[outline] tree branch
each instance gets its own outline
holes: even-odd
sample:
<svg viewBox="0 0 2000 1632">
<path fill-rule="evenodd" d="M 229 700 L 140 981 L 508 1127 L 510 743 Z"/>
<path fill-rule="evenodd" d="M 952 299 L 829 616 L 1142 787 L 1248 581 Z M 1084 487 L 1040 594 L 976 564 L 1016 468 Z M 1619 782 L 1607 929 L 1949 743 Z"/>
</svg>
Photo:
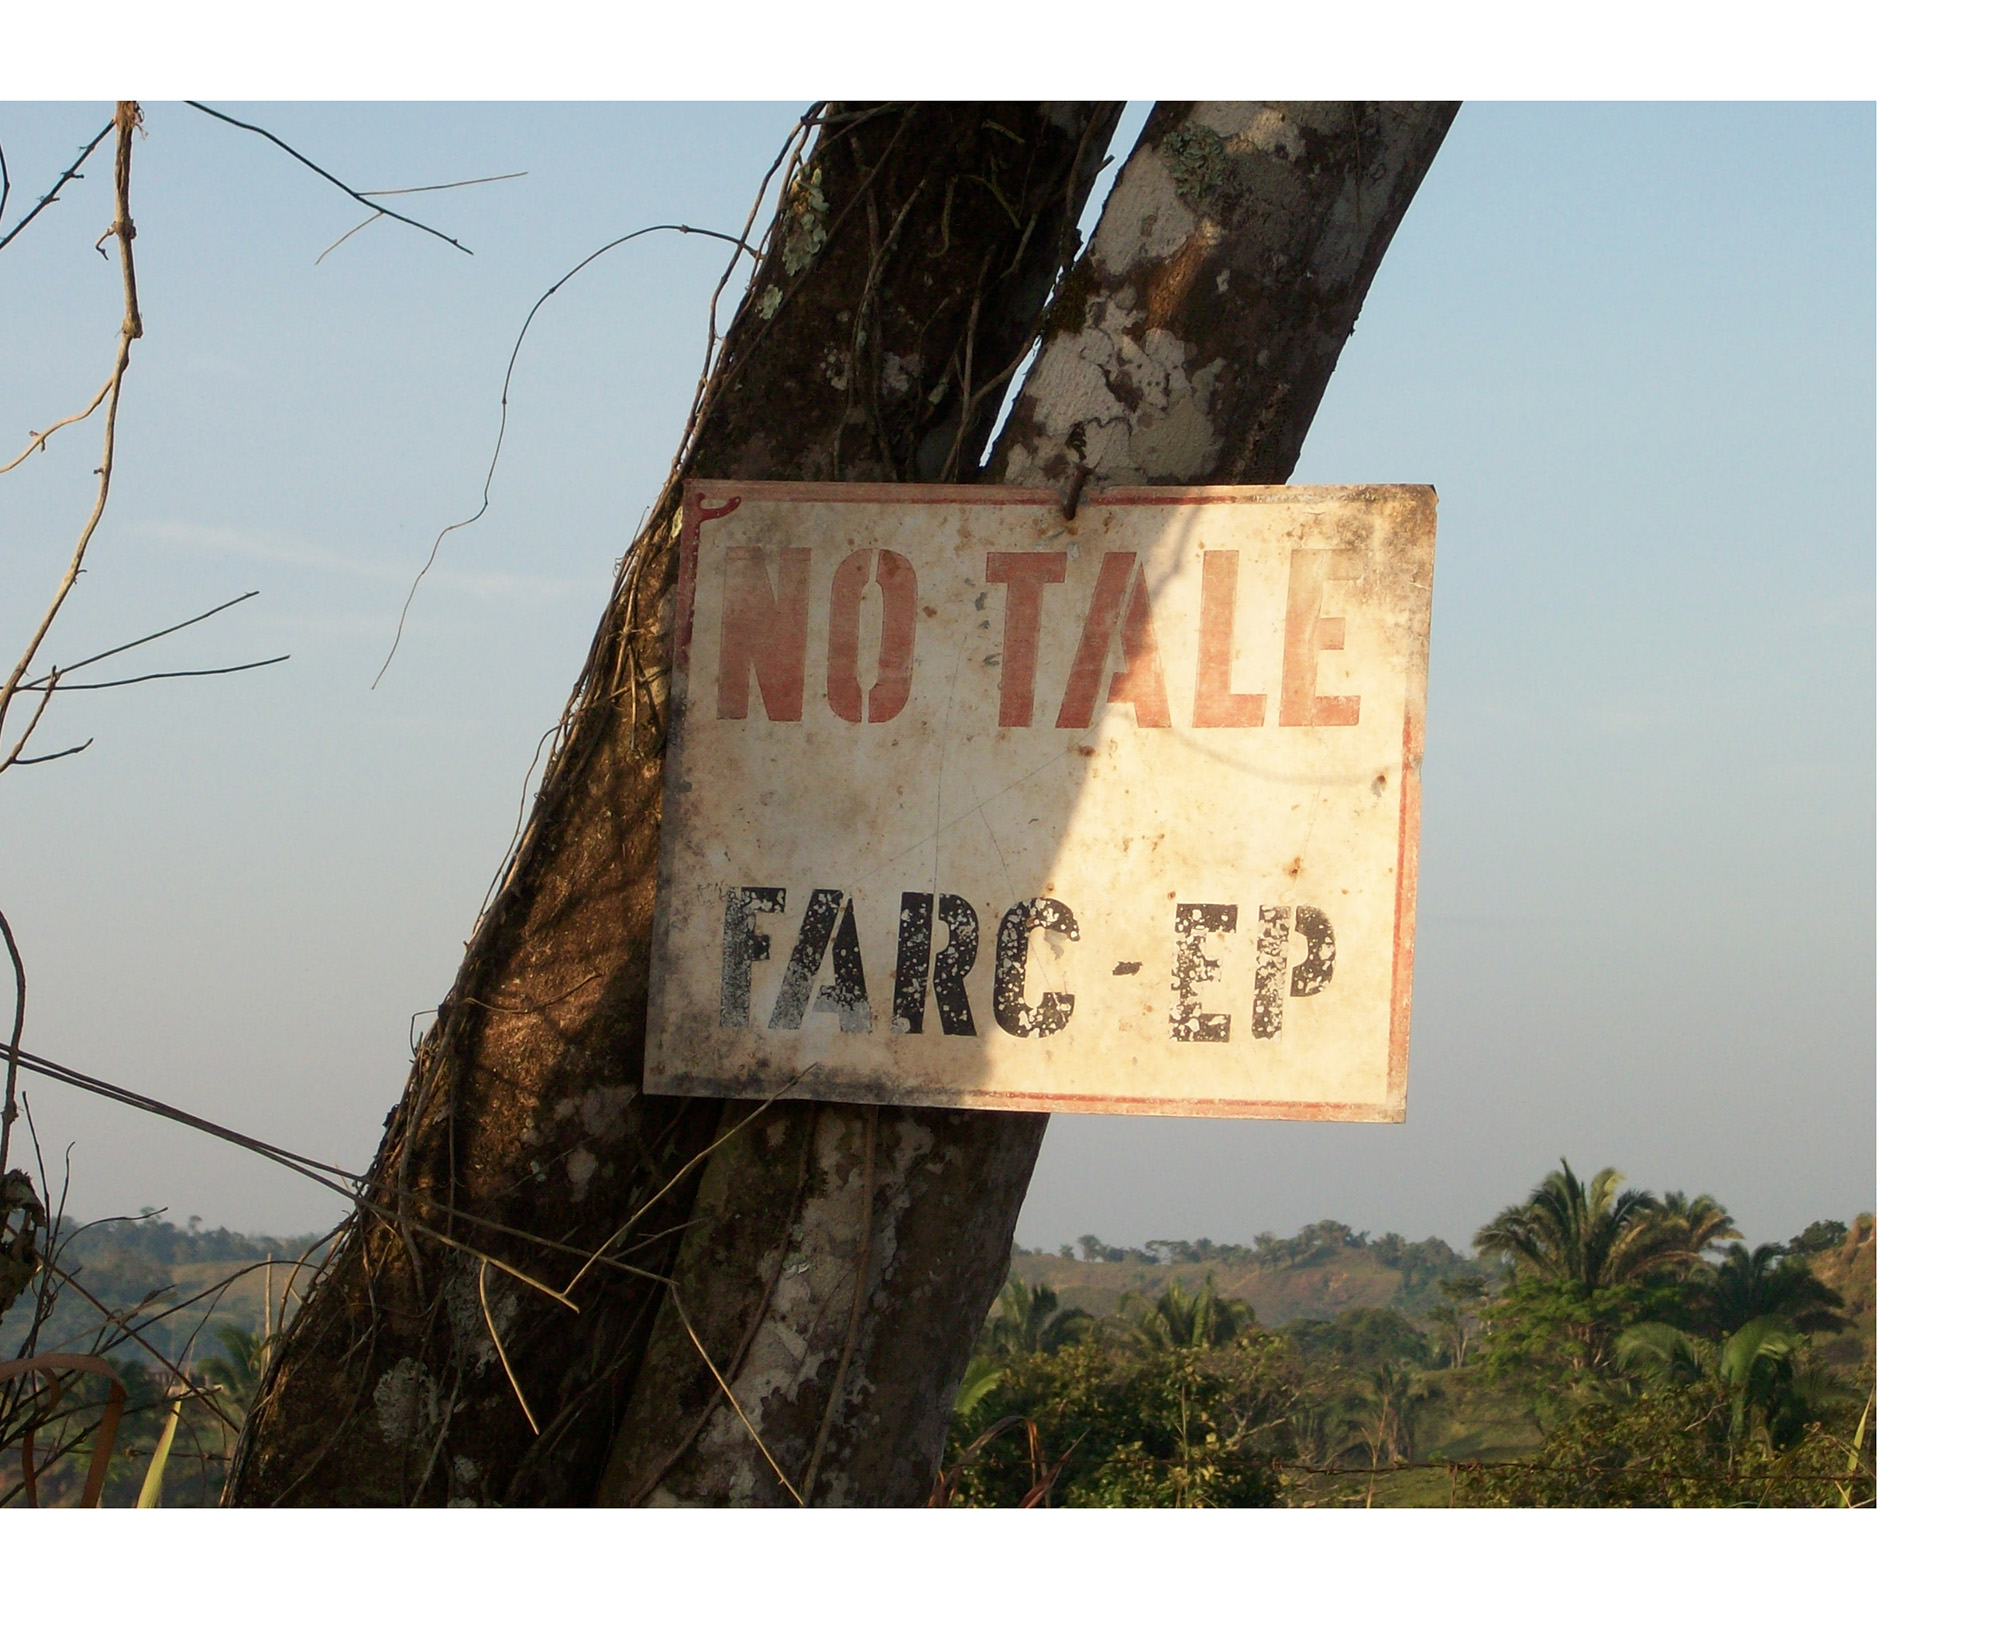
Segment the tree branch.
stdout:
<svg viewBox="0 0 2000 1632">
<path fill-rule="evenodd" d="M 93 137 L 54 185 L 18 223 L 0 239 L 0 250 L 4 250 L 35 218 L 45 208 L 54 201 L 65 185 L 77 176 L 83 163 L 108 134 L 115 128 L 117 122 L 115 118 Z M 0 211 L 4 211 L 4 194 L 0 194 Z"/>
<path fill-rule="evenodd" d="M 365 207 L 402 222 L 436 238 L 470 256 L 473 252 L 457 240 L 438 230 L 388 208 L 372 203 L 369 196 L 357 191 L 264 128 L 235 118 L 197 101 L 189 100 L 187 105 L 224 123 L 261 136 Z"/>
</svg>

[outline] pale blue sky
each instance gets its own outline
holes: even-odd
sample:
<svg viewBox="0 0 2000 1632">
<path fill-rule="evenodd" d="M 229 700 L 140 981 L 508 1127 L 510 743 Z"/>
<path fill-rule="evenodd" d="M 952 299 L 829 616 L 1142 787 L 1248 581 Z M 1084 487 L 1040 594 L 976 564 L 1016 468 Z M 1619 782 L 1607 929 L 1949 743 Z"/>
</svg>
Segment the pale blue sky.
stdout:
<svg viewBox="0 0 2000 1632">
<path fill-rule="evenodd" d="M 1295 480 L 1434 482 L 1441 496 L 1408 1123 L 1395 1129 L 1059 1117 L 1021 1223 L 1028 1242 L 1287 1232 L 1317 1217 L 1458 1241 L 1563 1155 L 1651 1186 L 1714 1190 L 1760 1239 L 1874 1205 L 1874 114 L 1867 105 L 1468 105 L 1402 228 L 1335 377 Z M 406 202 L 478 251 L 472 258 L 385 221 L 313 264 L 360 210 L 260 141 L 166 102 L 150 109 L 133 181 L 145 336 L 134 353 L 112 510 L 53 653 L 71 658 L 253 587 L 263 597 L 157 650 L 181 668 L 291 651 L 292 662 L 257 674 L 68 698 L 51 712 L 44 747 L 96 736 L 86 755 L 0 777 L 0 897 L 32 962 L 28 1047 L 339 1162 L 365 1163 L 404 1078 L 411 1013 L 436 1002 L 513 825 L 522 776 L 575 675 L 617 557 L 658 489 L 690 399 L 719 245 L 661 234 L 606 256 L 544 309 L 515 373 L 511 426 L 488 517 L 448 540 L 382 689 L 367 690 L 431 535 L 477 503 L 507 350 L 532 299 L 599 242 L 662 219 L 733 229 L 795 109 L 780 106 L 230 106 L 364 188 L 528 169 L 528 178 Z M 0 257 L 0 423 L 15 438 L 87 401 L 109 358 L 119 310 L 115 271 L 89 248 L 108 217 L 108 159 Z M 50 1085 L 30 1088 L 48 1148 L 76 1141 L 74 1211 L 162 1203 L 239 1227 L 295 1228 L 331 1219 L 331 1198 L 237 1154 Z M 86 507 L 96 437 L 74 432 L 0 484 L 0 634 L 29 624 Z M 0 120 L 18 212 L 106 117 L 99 108 L 6 106 Z"/>
</svg>

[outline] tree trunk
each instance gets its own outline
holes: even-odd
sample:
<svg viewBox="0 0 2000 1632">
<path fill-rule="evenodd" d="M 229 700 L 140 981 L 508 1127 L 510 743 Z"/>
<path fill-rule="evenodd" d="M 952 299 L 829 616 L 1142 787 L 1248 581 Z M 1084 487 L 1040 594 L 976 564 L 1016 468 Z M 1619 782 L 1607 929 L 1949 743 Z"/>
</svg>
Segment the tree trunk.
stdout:
<svg viewBox="0 0 2000 1632">
<path fill-rule="evenodd" d="M 520 845 L 423 1044 L 370 1174 L 375 1184 L 285 1340 L 240 1446 L 228 1499 L 240 1504 L 588 1503 L 593 1494 L 724 1106 L 639 1095 L 660 814 L 663 595 L 672 579 L 679 471 L 624 561 Z M 794 480 L 952 480 L 975 465 L 1055 279 L 1076 245 L 1076 222 L 1117 118 L 1117 104 L 904 104 L 826 109 L 704 392 L 685 470 Z"/>
<path fill-rule="evenodd" d="M 962 1367 L 1001 1279 L 1045 1117 L 637 1097 L 658 830 L 661 593 L 669 580 L 677 479 L 627 559 L 518 854 L 421 1053 L 374 1168 L 377 1187 L 289 1337 L 238 1454 L 237 1502 L 573 1501 L 910 1503 L 925 1497 Z M 994 474 L 1033 484 L 1069 481 L 1081 457 L 1097 482 L 1283 481 L 1382 253 L 1456 110 L 1452 104 L 1176 104 L 1156 108 L 1087 257 L 1065 280 L 1042 325 L 1045 343 L 999 447 Z M 706 474 L 805 479 L 962 479 L 985 440 L 1014 358 L 1030 338 L 1109 129 L 1111 108 L 893 106 L 830 114 L 725 346 L 686 468 Z"/>
<path fill-rule="evenodd" d="M 956 1391 L 984 1316 L 1005 1278 L 1014 1226 L 1047 1121 L 1044 1115 L 793 1103 L 729 1113 L 747 1128 L 709 1158 L 689 1229 L 599 1495 L 604 1502 L 914 1504 L 926 1499 L 944 1442 Z M 1116 183 L 1086 258 L 1069 273 L 1049 312 L 1042 344 L 987 474 L 1017 484 L 1065 487 L 1082 462 L 1097 483 L 1282 483 L 1288 476 L 1377 266 L 1456 111 L 1456 104 L 1160 104 Z"/>
</svg>

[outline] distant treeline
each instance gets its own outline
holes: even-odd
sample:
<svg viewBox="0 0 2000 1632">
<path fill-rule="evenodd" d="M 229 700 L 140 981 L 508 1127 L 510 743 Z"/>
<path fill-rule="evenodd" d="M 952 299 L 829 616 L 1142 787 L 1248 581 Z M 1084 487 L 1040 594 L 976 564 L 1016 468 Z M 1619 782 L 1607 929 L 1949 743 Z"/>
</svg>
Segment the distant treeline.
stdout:
<svg viewBox="0 0 2000 1632">
<path fill-rule="evenodd" d="M 58 1227 L 57 1236 L 73 1240 L 72 1250 L 86 1261 L 124 1254 L 159 1264 L 238 1262 L 270 1256 L 277 1259 L 298 1258 L 320 1238 L 315 1234 L 280 1237 L 266 1234 L 245 1234 L 225 1228 L 203 1228 L 198 1214 L 185 1227 L 166 1220 L 161 1209 L 143 1208 L 138 1216 L 82 1224 L 65 1216 Z"/>
<path fill-rule="evenodd" d="M 1257 1234 L 1250 1245 L 1217 1242 L 1205 1237 L 1194 1240 L 1152 1239 L 1140 1247 L 1113 1246 L 1088 1233 L 1059 1249 L 1058 1255 L 1088 1262 L 1129 1262 L 1152 1265 L 1253 1265 L 1281 1269 L 1307 1267 L 1332 1261 L 1345 1252 L 1365 1252 L 1384 1266 L 1399 1271 L 1408 1286 L 1475 1269 L 1475 1263 L 1435 1236 L 1414 1243 L 1391 1231 L 1377 1238 L 1336 1220 L 1323 1220 L 1282 1239 L 1270 1231 Z M 1039 1251 L 1016 1244 L 1017 1255 Z"/>
<path fill-rule="evenodd" d="M 266 1278 L 261 1261 L 271 1260 L 270 1290 L 283 1306 L 288 1287 L 292 1309 L 311 1278 L 309 1269 L 293 1275 L 300 1260 L 323 1257 L 318 1235 L 280 1236 L 201 1228 L 198 1216 L 183 1227 L 147 1209 L 140 1216 L 81 1222 L 65 1216 L 52 1234 L 57 1264 L 76 1284 L 56 1287 L 35 1344 L 39 1350 L 94 1345 L 126 1359 L 149 1360 L 143 1347 L 126 1333 L 137 1328 L 155 1348 L 177 1355 L 190 1342 L 195 1359 L 215 1353 L 221 1328 L 229 1323 L 261 1331 Z M 0 1320 L 0 1352 L 12 1357 L 27 1338 L 36 1300 L 23 1296 Z M 106 1309 L 120 1318 L 105 1330 Z"/>
<path fill-rule="evenodd" d="M 1262 1231 L 1248 1244 L 1218 1243 L 1204 1236 L 1193 1241 L 1157 1238 L 1135 1247 L 1110 1245 L 1089 1233 L 1059 1247 L 1057 1256 L 1088 1262 L 1129 1262 L 1156 1266 L 1210 1264 L 1295 1268 L 1330 1262 L 1344 1251 L 1364 1251 L 1386 1267 L 1401 1271 L 1407 1285 L 1476 1268 L 1478 1261 L 1461 1254 L 1436 1235 L 1414 1243 L 1391 1231 L 1378 1237 L 1331 1219 L 1307 1225 L 1289 1238 Z M 1848 1226 L 1840 1220 L 1822 1220 L 1793 1237 L 1785 1247 L 1790 1254 L 1812 1254 L 1837 1246 L 1847 1238 Z M 1017 1242 L 1013 1250 L 1016 1255 L 1047 1255 Z"/>
</svg>

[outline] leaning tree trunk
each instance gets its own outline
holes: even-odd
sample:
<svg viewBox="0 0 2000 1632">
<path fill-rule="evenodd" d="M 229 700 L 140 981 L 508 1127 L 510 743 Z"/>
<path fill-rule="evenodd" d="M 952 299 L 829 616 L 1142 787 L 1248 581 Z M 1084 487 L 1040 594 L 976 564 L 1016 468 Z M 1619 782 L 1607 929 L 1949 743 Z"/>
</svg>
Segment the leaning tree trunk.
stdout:
<svg viewBox="0 0 2000 1632">
<path fill-rule="evenodd" d="M 679 470 L 625 558 L 521 842 L 421 1049 L 370 1174 L 374 1186 L 287 1336 L 241 1442 L 228 1496 L 239 1504 L 580 1503 L 592 1500 L 723 1106 L 639 1095 L 660 814 L 663 594 L 672 581 Z M 824 110 L 811 152 L 790 177 L 765 254 L 705 386 L 685 471 L 796 480 L 950 480 L 975 466 L 1055 280 L 1078 245 L 1076 223 L 1109 141 L 1118 104 L 899 104 Z"/>
<path fill-rule="evenodd" d="M 679 488 L 672 482 L 623 573 L 518 857 L 421 1054 L 374 1171 L 378 1187 L 294 1331 L 243 1443 L 234 1496 L 241 1501 L 577 1500 L 907 1503 L 925 1496 L 959 1373 L 1000 1279 L 1045 1117 L 636 1098 L 658 811 L 658 615 Z M 1069 274 L 1041 326 L 1045 343 L 994 460 L 1004 480 L 1166 481 L 1283 481 L 1384 248 L 1456 110 L 1449 104 L 1204 104 L 1160 106 L 1119 181 L 1087 261 Z M 788 195 L 786 221 L 732 331 L 689 470 L 740 477 L 953 480 L 984 442 L 1010 359 L 1027 339 L 1107 130 L 1109 109 L 896 109 L 841 115 Z M 1006 227 L 980 214 L 979 194 L 1009 198 Z"/>
<path fill-rule="evenodd" d="M 794 1104 L 731 1110 L 731 1124 L 756 1121 L 709 1158 L 686 1237 L 599 1495 L 606 1502 L 922 1503 L 935 1475 L 956 1391 L 984 1315 L 1000 1288 L 1046 1115 Z M 1042 344 L 987 473 L 1010 483 L 1065 488 L 1081 468 L 1095 484 L 1282 483 L 1290 474 L 1331 372 L 1389 242 L 1455 113 L 1457 104 L 1220 104 L 1160 104 L 1113 189 L 1086 258 L 1068 274 L 1049 311 Z"/>
</svg>

